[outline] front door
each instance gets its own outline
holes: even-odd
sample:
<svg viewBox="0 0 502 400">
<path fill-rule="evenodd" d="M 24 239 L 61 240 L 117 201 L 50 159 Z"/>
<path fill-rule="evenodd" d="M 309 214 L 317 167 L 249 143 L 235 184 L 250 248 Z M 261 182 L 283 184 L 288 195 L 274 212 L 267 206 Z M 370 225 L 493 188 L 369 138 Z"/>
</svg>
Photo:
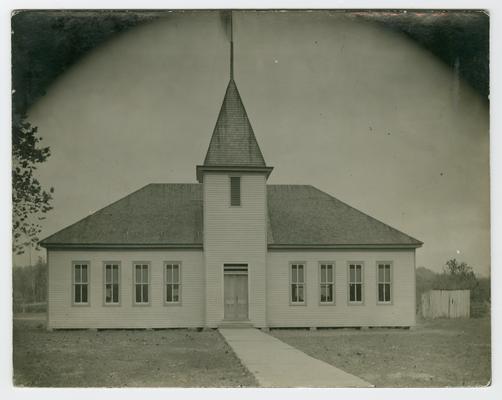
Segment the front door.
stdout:
<svg viewBox="0 0 502 400">
<path fill-rule="evenodd" d="M 224 316 L 225 320 L 234 321 L 239 321 L 248 320 L 248 278 L 247 274 L 226 274 L 224 276 L 224 293 L 225 303 Z"/>
</svg>

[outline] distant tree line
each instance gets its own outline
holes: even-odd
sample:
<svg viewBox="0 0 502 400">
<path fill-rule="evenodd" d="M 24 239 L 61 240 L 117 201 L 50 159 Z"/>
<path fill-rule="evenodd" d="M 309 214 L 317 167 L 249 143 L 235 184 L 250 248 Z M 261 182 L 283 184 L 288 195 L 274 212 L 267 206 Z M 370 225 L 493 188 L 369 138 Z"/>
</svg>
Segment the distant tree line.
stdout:
<svg viewBox="0 0 502 400">
<path fill-rule="evenodd" d="M 476 276 L 471 266 L 464 262 L 460 262 L 455 259 L 449 259 L 446 263 L 441 273 L 437 273 L 424 267 L 418 267 L 416 270 L 416 285 L 417 307 L 420 303 L 422 294 L 430 290 L 470 290 L 471 308 L 489 304 L 491 301 L 490 282 L 490 278 Z"/>
<path fill-rule="evenodd" d="M 45 311 L 46 307 L 45 304 L 47 300 L 47 264 L 40 256 L 37 262 L 34 266 L 15 266 L 13 269 L 13 304 L 14 312 L 18 312 Z"/>
</svg>

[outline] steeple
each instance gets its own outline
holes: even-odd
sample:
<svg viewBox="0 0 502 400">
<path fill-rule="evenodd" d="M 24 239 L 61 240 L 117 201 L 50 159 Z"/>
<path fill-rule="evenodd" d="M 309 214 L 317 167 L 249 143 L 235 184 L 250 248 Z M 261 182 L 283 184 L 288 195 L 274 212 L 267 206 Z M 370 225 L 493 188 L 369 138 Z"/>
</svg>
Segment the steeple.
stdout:
<svg viewBox="0 0 502 400">
<path fill-rule="evenodd" d="M 267 177 L 273 169 L 271 167 L 267 167 L 252 128 L 234 79 L 234 60 L 232 15 L 230 15 L 230 77 L 223 101 L 204 162 L 203 166 L 197 166 L 197 179 L 202 182 L 202 170 L 253 171 L 267 172 Z"/>
</svg>

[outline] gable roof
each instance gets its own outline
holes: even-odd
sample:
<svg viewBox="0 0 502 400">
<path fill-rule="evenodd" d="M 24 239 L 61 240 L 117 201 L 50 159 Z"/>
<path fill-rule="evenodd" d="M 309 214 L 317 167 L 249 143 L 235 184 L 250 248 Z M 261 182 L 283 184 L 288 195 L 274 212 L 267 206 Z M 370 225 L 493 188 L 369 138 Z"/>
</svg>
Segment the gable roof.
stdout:
<svg viewBox="0 0 502 400">
<path fill-rule="evenodd" d="M 238 90 L 234 80 L 230 79 L 218 117 L 204 162 L 204 166 L 234 166 L 257 167 L 266 167 L 265 162 L 252 128 Z"/>
<path fill-rule="evenodd" d="M 175 248 L 193 247 L 201 249 L 203 244 L 202 191 L 202 184 L 150 184 L 43 240 L 40 244 L 45 247 L 133 247 L 144 248 L 148 247 Z M 319 247 L 323 248 L 350 247 L 420 247 L 421 242 L 353 208 L 331 196 L 311 186 L 301 185 L 267 185 L 268 201 L 268 242 L 269 248 Z"/>
</svg>

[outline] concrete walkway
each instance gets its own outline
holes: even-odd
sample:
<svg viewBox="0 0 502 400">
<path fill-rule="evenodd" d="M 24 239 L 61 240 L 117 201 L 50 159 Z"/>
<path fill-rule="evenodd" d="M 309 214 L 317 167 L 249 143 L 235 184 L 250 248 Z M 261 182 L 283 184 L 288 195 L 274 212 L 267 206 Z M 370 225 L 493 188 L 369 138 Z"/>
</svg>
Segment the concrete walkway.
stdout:
<svg viewBox="0 0 502 400">
<path fill-rule="evenodd" d="M 371 384 L 355 376 L 345 372 L 331 365 L 307 355 L 272 336 L 253 328 L 235 329 L 220 329 L 219 331 L 244 365 L 256 378 L 260 386 L 265 387 L 374 387 Z"/>
</svg>

